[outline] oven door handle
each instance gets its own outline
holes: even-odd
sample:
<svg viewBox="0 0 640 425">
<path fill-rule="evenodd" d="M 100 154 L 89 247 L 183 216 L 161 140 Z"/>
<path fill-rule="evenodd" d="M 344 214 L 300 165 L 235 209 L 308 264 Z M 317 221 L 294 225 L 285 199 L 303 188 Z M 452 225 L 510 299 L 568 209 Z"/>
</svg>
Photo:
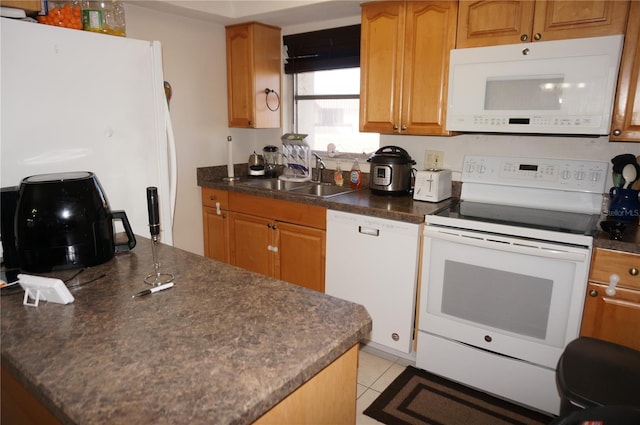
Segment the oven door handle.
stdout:
<svg viewBox="0 0 640 425">
<path fill-rule="evenodd" d="M 469 245 L 503 251 L 513 253 L 519 253 L 527 255 L 579 262 L 583 262 L 587 261 L 588 250 L 584 249 L 584 253 L 578 252 L 572 252 L 564 250 L 547 248 L 542 246 L 537 246 L 532 243 L 524 241 L 520 244 L 509 242 L 507 240 L 499 241 L 498 238 L 489 239 L 471 234 L 468 235 L 461 233 L 433 231 L 425 227 L 424 231 L 425 243 L 429 238 L 443 240 L 455 243 Z"/>
</svg>

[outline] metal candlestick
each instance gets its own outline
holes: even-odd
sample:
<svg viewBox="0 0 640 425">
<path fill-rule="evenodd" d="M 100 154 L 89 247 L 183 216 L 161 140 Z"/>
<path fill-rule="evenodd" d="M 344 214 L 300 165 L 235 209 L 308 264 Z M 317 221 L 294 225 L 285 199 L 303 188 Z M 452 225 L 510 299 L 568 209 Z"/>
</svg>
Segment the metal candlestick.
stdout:
<svg viewBox="0 0 640 425">
<path fill-rule="evenodd" d="M 159 241 L 160 226 L 159 221 L 159 208 L 157 188 L 155 187 L 147 187 L 147 199 L 150 231 L 152 243 L 152 254 L 154 271 L 146 276 L 144 279 L 145 284 L 156 286 L 172 282 L 174 278 L 173 274 L 160 272 L 160 265 L 157 253 L 157 245 Z"/>
</svg>

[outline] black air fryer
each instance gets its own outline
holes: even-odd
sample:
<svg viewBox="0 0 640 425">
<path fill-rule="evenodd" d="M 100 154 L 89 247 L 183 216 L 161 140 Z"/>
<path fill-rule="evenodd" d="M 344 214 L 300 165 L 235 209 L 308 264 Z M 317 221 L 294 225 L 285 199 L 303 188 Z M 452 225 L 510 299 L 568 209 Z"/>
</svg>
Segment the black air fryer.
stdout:
<svg viewBox="0 0 640 425">
<path fill-rule="evenodd" d="M 22 270 L 32 272 L 47 272 L 52 270 L 85 267 L 101 264 L 113 258 L 115 252 L 126 251 L 135 247 L 136 241 L 124 211 L 111 212 L 104 192 L 96 176 L 90 172 L 70 172 L 62 173 L 36 175 L 23 179 L 20 186 L 15 218 L 15 235 L 19 266 Z M 128 242 L 121 244 L 114 244 L 113 219 L 121 219 L 128 238 Z"/>
<path fill-rule="evenodd" d="M 2 241 L 3 259 L 3 264 L 6 269 L 18 268 L 18 258 L 15 245 L 14 224 L 15 215 L 19 190 L 18 186 L 0 188 L 0 237 Z"/>
</svg>

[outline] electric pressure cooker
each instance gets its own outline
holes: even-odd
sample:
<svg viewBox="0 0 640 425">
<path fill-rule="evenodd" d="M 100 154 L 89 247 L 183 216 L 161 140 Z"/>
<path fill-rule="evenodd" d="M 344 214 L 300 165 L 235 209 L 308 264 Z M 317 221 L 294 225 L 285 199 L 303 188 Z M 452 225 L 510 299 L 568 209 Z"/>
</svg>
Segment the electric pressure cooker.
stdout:
<svg viewBox="0 0 640 425">
<path fill-rule="evenodd" d="M 91 172 L 69 172 L 35 175 L 21 180 L 15 215 L 15 242 L 20 270 L 34 272 L 48 272 L 53 270 L 94 266 L 105 262 L 113 258 L 115 252 L 127 251 L 135 247 L 136 241 L 125 211 L 111 211 L 105 194 L 96 176 Z M 120 219 L 127 235 L 127 242 L 115 243 L 113 224 L 114 219 Z"/>
<path fill-rule="evenodd" d="M 370 170 L 370 189 L 374 194 L 393 195 L 404 195 L 409 193 L 411 189 L 411 179 L 413 167 L 416 163 L 411 157 L 406 150 L 395 146 L 386 146 L 377 150 L 367 161 L 371 163 Z"/>
</svg>

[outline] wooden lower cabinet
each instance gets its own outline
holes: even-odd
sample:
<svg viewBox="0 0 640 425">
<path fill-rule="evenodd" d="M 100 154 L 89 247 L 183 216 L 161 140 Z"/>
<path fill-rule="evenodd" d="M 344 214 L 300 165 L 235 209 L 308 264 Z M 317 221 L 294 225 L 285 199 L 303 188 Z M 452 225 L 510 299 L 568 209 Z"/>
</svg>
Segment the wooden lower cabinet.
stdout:
<svg viewBox="0 0 640 425">
<path fill-rule="evenodd" d="M 271 228 L 272 224 L 271 219 L 235 212 L 230 213 L 229 243 L 230 249 L 230 263 L 239 267 L 258 273 L 266 275 L 273 276 L 273 269 L 272 240 L 274 236 Z"/>
<path fill-rule="evenodd" d="M 640 350 L 640 254 L 634 254 L 597 248 L 594 251 L 585 303 L 581 331 L 581 336 L 588 336 L 608 341 Z M 614 274 L 619 277 L 619 281 L 615 287 L 615 294 L 608 295 L 606 291 Z"/>
<path fill-rule="evenodd" d="M 203 217 L 204 247 L 205 256 L 223 262 L 229 263 L 228 220 L 228 192 L 209 188 L 202 188 Z"/>
<path fill-rule="evenodd" d="M 204 246 L 205 256 L 224 262 L 229 263 L 228 234 L 228 211 L 224 210 L 218 210 L 208 207 L 203 207 L 204 237 Z"/>
<path fill-rule="evenodd" d="M 282 280 L 293 283 L 321 292 L 325 291 L 325 272 L 326 232 L 323 230 L 280 222 L 277 229 L 278 249 L 275 255 L 277 259 L 278 268 L 276 277 Z"/>
<path fill-rule="evenodd" d="M 356 393 L 357 387 L 358 343 L 278 404 L 253 423 L 256 425 L 265 425 L 269 424 L 278 425 L 327 424 L 356 424 Z"/>
<path fill-rule="evenodd" d="M 211 203 L 211 189 L 203 188 L 203 216 L 205 251 L 207 257 L 226 262 L 242 268 L 324 293 L 326 238 L 326 208 L 311 205 L 224 191 L 227 203 L 221 202 L 226 208 L 219 212 L 204 202 Z M 215 197 L 218 201 L 225 198 L 218 193 Z"/>
</svg>

